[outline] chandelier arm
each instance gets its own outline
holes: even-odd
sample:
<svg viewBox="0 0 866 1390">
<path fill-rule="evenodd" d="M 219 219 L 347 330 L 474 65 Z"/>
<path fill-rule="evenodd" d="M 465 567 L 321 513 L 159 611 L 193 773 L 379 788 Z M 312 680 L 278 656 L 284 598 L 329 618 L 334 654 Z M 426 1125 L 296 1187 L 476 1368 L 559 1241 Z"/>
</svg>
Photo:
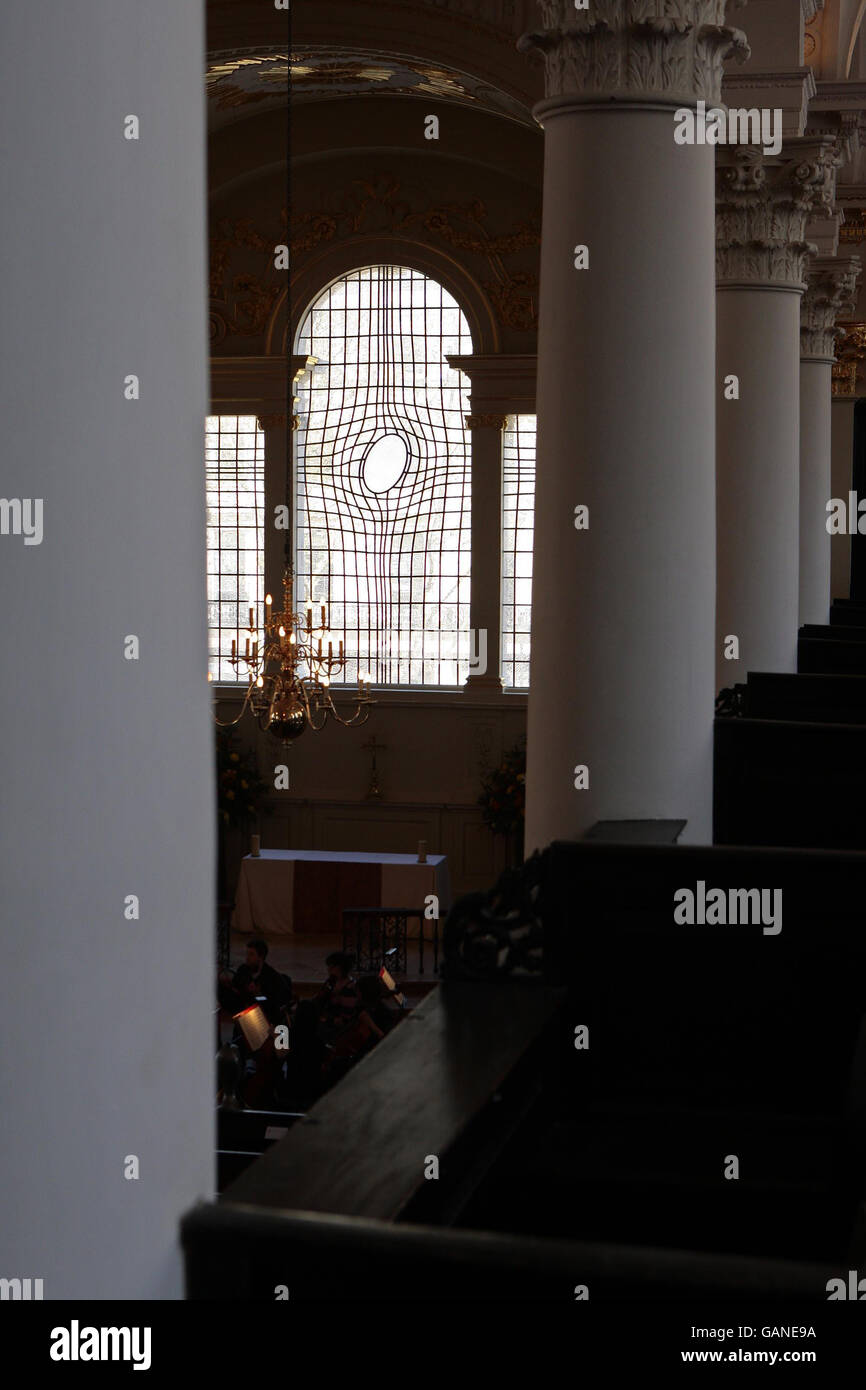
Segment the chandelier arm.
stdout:
<svg viewBox="0 0 866 1390">
<path fill-rule="evenodd" d="M 253 687 L 252 683 L 247 687 L 239 715 L 235 719 L 227 721 L 221 721 L 217 716 L 214 709 L 212 712 L 212 718 L 217 727 L 222 728 L 231 728 L 237 726 L 246 713 L 249 706 L 251 692 Z"/>
</svg>

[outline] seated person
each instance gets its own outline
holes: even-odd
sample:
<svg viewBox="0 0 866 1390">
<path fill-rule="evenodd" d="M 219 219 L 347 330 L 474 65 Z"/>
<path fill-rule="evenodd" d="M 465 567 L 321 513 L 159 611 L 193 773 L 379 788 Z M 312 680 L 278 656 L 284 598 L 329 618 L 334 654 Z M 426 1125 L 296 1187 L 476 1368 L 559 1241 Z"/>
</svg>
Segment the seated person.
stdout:
<svg viewBox="0 0 866 1390">
<path fill-rule="evenodd" d="M 356 1021 L 362 1006 L 357 982 L 351 974 L 354 958 L 351 954 L 338 951 L 327 956 L 328 978 L 314 1001 L 317 1012 L 316 1034 L 323 1043 L 330 1043 Z"/>
<path fill-rule="evenodd" d="M 245 964 L 236 971 L 233 978 L 225 971 L 220 974 L 218 995 L 221 1006 L 234 1015 L 255 1003 L 258 996 L 265 996 L 261 1006 L 269 1022 L 274 1025 L 282 1021 L 292 1002 L 291 981 L 267 964 L 268 945 L 263 939 L 252 939 L 247 943 Z"/>
</svg>

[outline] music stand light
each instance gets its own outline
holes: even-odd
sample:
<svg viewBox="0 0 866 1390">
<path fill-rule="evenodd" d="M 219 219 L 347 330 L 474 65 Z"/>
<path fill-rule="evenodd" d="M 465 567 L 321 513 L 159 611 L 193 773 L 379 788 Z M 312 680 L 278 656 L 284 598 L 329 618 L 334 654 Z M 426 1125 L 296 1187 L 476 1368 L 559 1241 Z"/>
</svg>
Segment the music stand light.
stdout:
<svg viewBox="0 0 866 1390">
<path fill-rule="evenodd" d="M 260 1049 L 269 1036 L 270 1028 L 268 1020 L 257 1002 L 232 1017 L 239 1025 L 250 1051 L 254 1052 Z"/>
</svg>

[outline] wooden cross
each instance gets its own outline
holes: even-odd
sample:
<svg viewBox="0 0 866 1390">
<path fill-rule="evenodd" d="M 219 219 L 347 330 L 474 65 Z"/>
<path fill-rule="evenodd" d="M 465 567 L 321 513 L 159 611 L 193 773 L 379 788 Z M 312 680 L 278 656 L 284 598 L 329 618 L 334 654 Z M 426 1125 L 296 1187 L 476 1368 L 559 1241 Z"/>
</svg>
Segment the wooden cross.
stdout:
<svg viewBox="0 0 866 1390">
<path fill-rule="evenodd" d="M 361 747 L 370 750 L 372 758 L 370 786 L 366 795 L 368 799 L 379 798 L 382 794 L 378 783 L 377 766 L 377 752 L 385 751 L 388 746 L 377 742 L 375 735 Z"/>
</svg>

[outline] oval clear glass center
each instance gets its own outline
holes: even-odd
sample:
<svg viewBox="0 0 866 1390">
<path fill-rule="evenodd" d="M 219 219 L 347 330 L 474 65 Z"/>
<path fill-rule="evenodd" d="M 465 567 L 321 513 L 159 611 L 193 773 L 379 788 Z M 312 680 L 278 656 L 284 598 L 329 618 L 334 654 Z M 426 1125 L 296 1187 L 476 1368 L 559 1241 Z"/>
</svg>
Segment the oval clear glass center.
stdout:
<svg viewBox="0 0 866 1390">
<path fill-rule="evenodd" d="M 405 442 L 398 434 L 387 434 L 373 442 L 366 454 L 360 471 L 365 486 L 374 493 L 386 492 L 397 482 L 404 472 L 408 457 L 408 450 Z"/>
</svg>

